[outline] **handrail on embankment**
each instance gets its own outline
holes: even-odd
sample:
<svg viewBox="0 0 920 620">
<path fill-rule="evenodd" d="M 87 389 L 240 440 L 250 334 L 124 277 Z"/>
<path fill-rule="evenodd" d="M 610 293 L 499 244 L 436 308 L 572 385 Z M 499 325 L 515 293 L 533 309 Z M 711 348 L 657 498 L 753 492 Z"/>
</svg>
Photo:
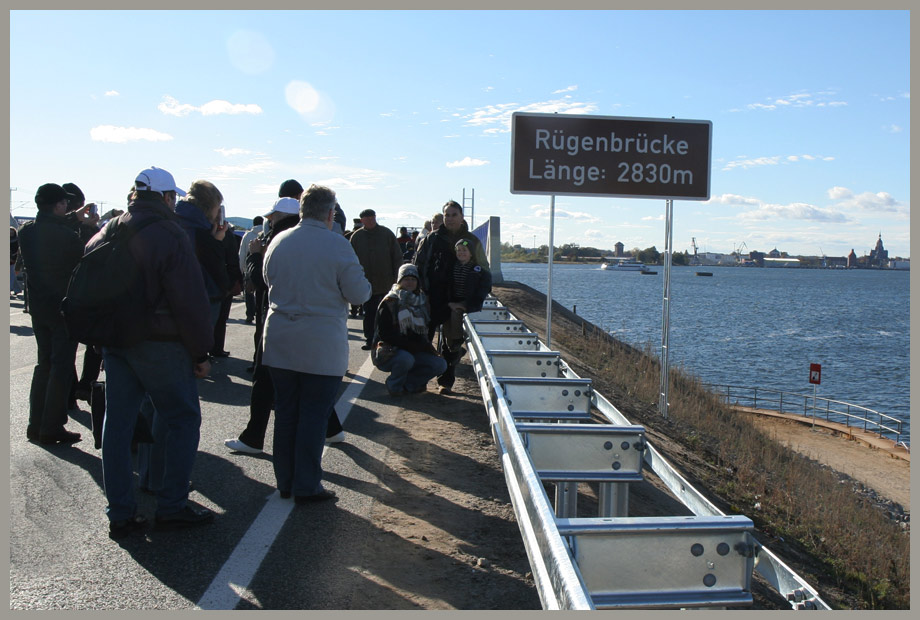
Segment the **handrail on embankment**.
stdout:
<svg viewBox="0 0 920 620">
<path fill-rule="evenodd" d="M 837 422 L 845 424 L 848 428 L 861 426 L 864 431 L 877 433 L 880 438 L 889 433 L 896 444 L 901 442 L 903 431 L 903 421 L 897 418 L 860 405 L 813 395 L 768 388 L 706 383 L 706 387 L 723 398 L 727 404 L 764 409 L 815 418 L 822 417 L 829 422 Z"/>
<path fill-rule="evenodd" d="M 646 439 L 643 427 L 630 424 L 623 414 L 574 371 L 496 300 L 491 298 L 481 312 L 464 317 L 464 331 L 492 432 L 543 609 L 718 608 L 753 605 L 751 573 L 755 570 L 796 609 L 830 609 L 815 590 L 753 536 L 753 522 L 743 515 L 725 515 L 672 467 Z M 693 515 L 645 517 L 628 516 L 629 485 L 642 480 L 649 469 Z M 598 484 L 598 517 L 578 517 L 578 483 Z M 555 502 L 551 504 L 545 485 L 555 485 Z"/>
</svg>

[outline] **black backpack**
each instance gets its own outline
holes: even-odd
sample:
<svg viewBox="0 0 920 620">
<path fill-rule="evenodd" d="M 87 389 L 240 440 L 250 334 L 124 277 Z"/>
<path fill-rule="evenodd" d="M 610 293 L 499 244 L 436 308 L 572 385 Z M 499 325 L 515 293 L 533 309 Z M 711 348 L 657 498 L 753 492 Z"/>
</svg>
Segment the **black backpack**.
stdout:
<svg viewBox="0 0 920 620">
<path fill-rule="evenodd" d="M 144 274 L 129 250 L 129 241 L 141 228 L 166 218 L 152 217 L 132 226 L 117 220 L 109 225 L 103 242 L 82 257 L 72 273 L 65 296 L 61 303 L 61 311 L 71 340 L 90 345 L 124 347 L 132 346 L 147 338 L 155 308 L 147 303 Z"/>
</svg>

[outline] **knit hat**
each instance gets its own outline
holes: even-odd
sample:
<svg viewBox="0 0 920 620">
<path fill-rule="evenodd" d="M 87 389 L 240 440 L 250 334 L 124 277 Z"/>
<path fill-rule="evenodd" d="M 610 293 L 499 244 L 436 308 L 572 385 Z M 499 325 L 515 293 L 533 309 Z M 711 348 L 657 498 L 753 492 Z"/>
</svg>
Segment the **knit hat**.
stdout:
<svg viewBox="0 0 920 620">
<path fill-rule="evenodd" d="M 73 183 L 64 183 L 61 187 L 67 192 L 74 195 L 71 201 L 76 200 L 77 202 L 81 202 L 85 201 L 85 197 L 81 189 Z"/>
<path fill-rule="evenodd" d="M 297 181 L 293 179 L 290 179 L 283 182 L 280 186 L 278 196 L 281 198 L 288 197 L 298 199 L 304 191 L 302 185 Z"/>
<path fill-rule="evenodd" d="M 74 196 L 56 183 L 48 183 L 39 187 L 35 195 L 35 203 L 40 206 L 49 205 L 53 205 L 63 200 L 69 200 Z"/>
<path fill-rule="evenodd" d="M 406 263 L 401 265 L 398 271 L 397 283 L 401 281 L 404 277 L 413 277 L 417 280 L 419 280 L 419 275 L 418 270 L 416 266 L 410 263 Z"/>
</svg>

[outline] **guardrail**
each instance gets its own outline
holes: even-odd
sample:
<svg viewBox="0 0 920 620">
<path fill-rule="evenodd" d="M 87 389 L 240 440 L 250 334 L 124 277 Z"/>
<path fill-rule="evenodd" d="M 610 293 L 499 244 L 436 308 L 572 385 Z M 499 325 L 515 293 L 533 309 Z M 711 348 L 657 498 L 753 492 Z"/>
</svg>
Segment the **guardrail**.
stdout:
<svg viewBox="0 0 920 620">
<path fill-rule="evenodd" d="M 580 377 L 494 298 L 489 300 L 483 312 L 465 316 L 464 329 L 470 354 L 540 599 L 544 609 L 719 608 L 752 605 L 752 574 L 755 570 L 796 609 L 830 609 L 815 590 L 753 536 L 753 522 L 743 515 L 726 515 L 689 483 L 646 439 L 644 427 L 631 424 L 618 409 L 592 388 L 591 380 Z M 640 483 L 648 475 L 655 475 L 692 515 L 629 517 L 629 485 Z M 578 484 L 597 484 L 597 517 L 578 516 Z M 555 500 L 551 502 L 546 488 L 555 486 Z M 507 320 L 507 330 L 496 323 Z"/>
<path fill-rule="evenodd" d="M 769 388 L 704 383 L 704 386 L 722 396 L 728 404 L 765 409 L 809 417 L 821 417 L 828 421 L 843 423 L 848 427 L 860 427 L 867 432 L 871 431 L 884 438 L 887 432 L 896 443 L 900 443 L 903 432 L 903 421 L 897 418 L 863 406 L 823 397 Z"/>
</svg>

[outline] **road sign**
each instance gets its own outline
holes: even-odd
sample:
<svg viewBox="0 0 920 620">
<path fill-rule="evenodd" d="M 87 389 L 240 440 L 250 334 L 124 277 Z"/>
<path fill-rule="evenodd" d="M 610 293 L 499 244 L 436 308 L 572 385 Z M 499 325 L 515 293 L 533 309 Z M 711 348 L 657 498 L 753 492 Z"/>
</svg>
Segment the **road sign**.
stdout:
<svg viewBox="0 0 920 620">
<path fill-rule="evenodd" d="M 817 385 L 821 383 L 821 365 L 813 363 L 810 366 L 810 370 L 809 383 Z"/>
<path fill-rule="evenodd" d="M 694 200 L 708 200 L 710 195 L 711 147 L 712 121 L 576 115 L 521 113 L 512 114 L 512 150 L 511 193 L 554 195 L 583 195 Z"/>
</svg>

